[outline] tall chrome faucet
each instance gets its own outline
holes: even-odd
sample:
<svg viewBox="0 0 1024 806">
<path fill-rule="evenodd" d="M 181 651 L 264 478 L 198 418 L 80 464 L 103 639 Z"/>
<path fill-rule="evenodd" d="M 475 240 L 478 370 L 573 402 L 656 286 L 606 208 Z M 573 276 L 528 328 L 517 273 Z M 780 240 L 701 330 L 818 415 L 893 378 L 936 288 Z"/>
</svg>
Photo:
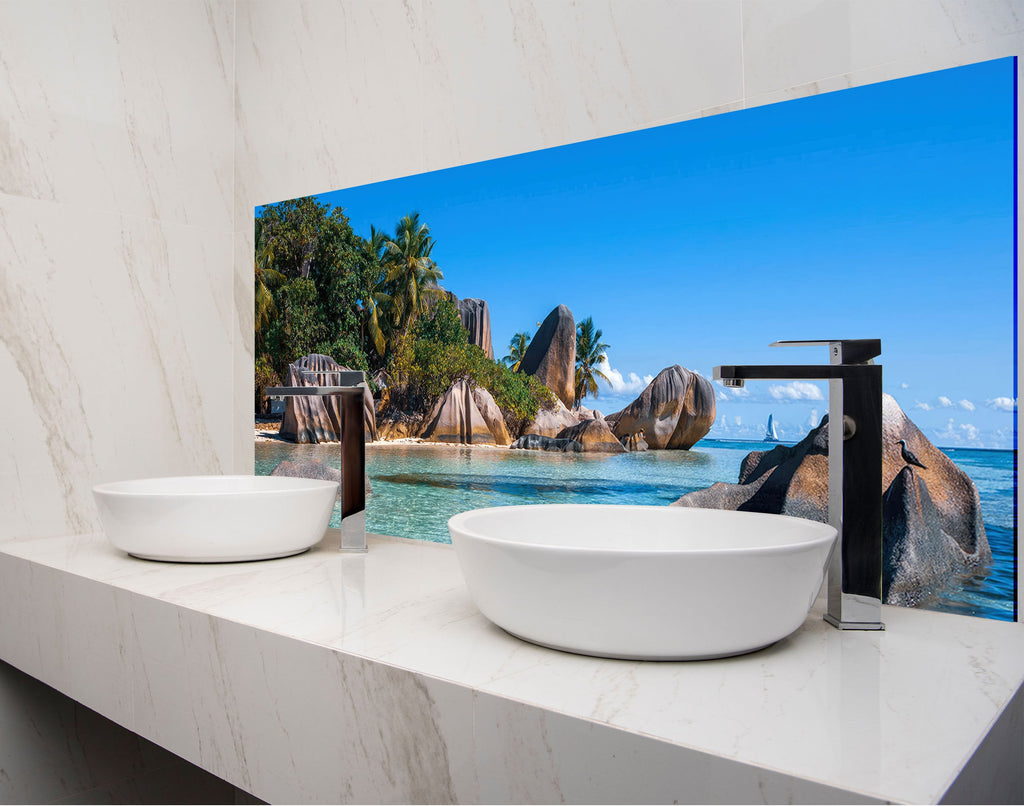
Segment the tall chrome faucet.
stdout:
<svg viewBox="0 0 1024 806">
<path fill-rule="evenodd" d="M 341 422 L 341 505 L 340 552 L 367 552 L 365 526 L 365 456 L 363 403 L 366 380 L 363 371 L 326 371 L 302 370 L 303 376 L 319 382 L 319 376 L 332 376 L 332 385 L 288 387 L 266 387 L 264 395 L 273 399 L 302 396 L 335 396 L 340 398 Z"/>
<path fill-rule="evenodd" d="M 882 505 L 881 490 L 882 468 L 882 367 L 872 360 L 881 353 L 880 339 L 857 340 L 777 341 L 770 346 L 828 345 L 830 357 L 829 365 L 800 365 L 716 366 L 712 376 L 727 386 L 742 387 L 745 380 L 829 380 L 829 486 L 829 523 L 839 531 L 839 544 L 832 555 L 828 571 L 826 621 L 840 629 L 881 630 L 882 560 Z"/>
</svg>

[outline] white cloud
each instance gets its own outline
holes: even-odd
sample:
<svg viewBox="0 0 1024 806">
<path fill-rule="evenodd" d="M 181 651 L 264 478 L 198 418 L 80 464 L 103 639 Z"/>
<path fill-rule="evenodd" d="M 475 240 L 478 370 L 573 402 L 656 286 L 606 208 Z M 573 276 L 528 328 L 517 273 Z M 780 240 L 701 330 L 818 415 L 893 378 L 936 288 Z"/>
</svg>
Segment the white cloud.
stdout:
<svg viewBox="0 0 1024 806">
<path fill-rule="evenodd" d="M 901 389 L 905 390 L 910 388 L 909 384 L 905 382 L 901 382 Z"/>
<path fill-rule="evenodd" d="M 1016 406 L 1014 399 L 1006 397 L 997 397 L 992 399 L 987 400 L 985 405 L 989 408 L 1002 411 L 1012 412 Z"/>
<path fill-rule="evenodd" d="M 951 399 L 941 395 L 938 399 L 938 403 L 940 407 L 945 408 L 949 408 L 954 405 Z"/>
<path fill-rule="evenodd" d="M 957 405 L 962 409 L 968 411 L 974 411 L 976 407 L 972 402 L 966 399 L 961 399 Z"/>
<path fill-rule="evenodd" d="M 811 410 L 807 424 L 808 428 L 811 429 L 815 428 L 820 422 L 818 412 L 816 408 Z"/>
<path fill-rule="evenodd" d="M 769 395 L 776 400 L 782 401 L 805 400 L 815 400 L 824 401 L 825 398 L 820 388 L 815 384 L 803 381 L 793 381 L 787 384 L 770 386 L 768 390 Z"/>
<path fill-rule="evenodd" d="M 953 418 L 949 418 L 944 429 L 932 429 L 937 442 L 948 445 L 964 445 L 977 444 L 980 434 L 979 429 L 971 423 L 956 424 Z"/>
<path fill-rule="evenodd" d="M 646 375 L 642 377 L 633 371 L 624 377 L 622 373 L 612 368 L 607 360 L 597 363 L 596 368 L 606 376 L 607 380 L 606 384 L 613 394 L 638 393 L 653 381 L 654 375 Z"/>
<path fill-rule="evenodd" d="M 716 399 L 720 401 L 726 401 L 730 399 L 724 390 L 719 389 L 716 395 Z"/>
<path fill-rule="evenodd" d="M 928 403 L 915 400 L 914 407 L 921 410 L 928 411 L 932 410 L 932 406 Z"/>
</svg>

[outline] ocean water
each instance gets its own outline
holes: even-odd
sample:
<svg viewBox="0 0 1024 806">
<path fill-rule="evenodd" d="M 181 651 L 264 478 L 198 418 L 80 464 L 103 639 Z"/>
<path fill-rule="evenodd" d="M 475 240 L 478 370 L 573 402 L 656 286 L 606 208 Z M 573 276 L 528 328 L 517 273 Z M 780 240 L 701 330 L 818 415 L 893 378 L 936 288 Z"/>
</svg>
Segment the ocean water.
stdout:
<svg viewBox="0 0 1024 806">
<path fill-rule="evenodd" d="M 446 446 L 375 444 L 367 447 L 367 470 L 374 493 L 367 499 L 367 528 L 369 532 L 448 543 L 447 521 L 451 516 L 470 509 L 528 503 L 605 503 L 667 505 L 683 494 L 721 481 L 736 482 L 741 461 L 751 450 L 764 450 L 765 443 L 702 439 L 691 451 L 654 451 L 603 456 L 588 454 L 553 454 L 530 451 L 493 450 Z M 1006 620 L 1014 619 L 1014 464 L 1012 451 L 945 449 L 947 454 L 970 476 L 979 489 L 986 532 L 993 552 L 993 564 L 977 573 L 952 580 L 949 586 L 920 605 L 926 608 Z M 338 467 L 339 445 L 298 445 L 276 441 L 256 442 L 256 474 L 268 474 L 284 459 L 319 459 Z"/>
</svg>

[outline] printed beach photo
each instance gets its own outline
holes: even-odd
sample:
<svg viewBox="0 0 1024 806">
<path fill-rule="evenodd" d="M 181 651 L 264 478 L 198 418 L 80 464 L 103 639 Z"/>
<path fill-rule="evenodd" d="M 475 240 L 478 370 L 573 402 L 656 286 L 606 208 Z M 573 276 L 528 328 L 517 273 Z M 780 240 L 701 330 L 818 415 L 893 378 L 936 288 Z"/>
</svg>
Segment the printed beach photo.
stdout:
<svg viewBox="0 0 1024 806">
<path fill-rule="evenodd" d="M 827 521 L 828 382 L 755 380 L 734 388 L 712 379 L 718 364 L 826 364 L 826 346 L 769 346 L 780 340 L 880 339 L 883 393 L 883 595 L 888 603 L 1008 620 L 1016 618 L 1015 61 L 1012 57 L 261 206 L 255 210 L 255 472 L 340 477 L 336 411 L 268 400 L 264 388 L 306 384 L 303 370 L 365 371 L 366 529 L 371 533 L 448 543 L 447 519 L 469 509 L 531 503 L 582 503 L 698 506 L 771 512 Z"/>
</svg>

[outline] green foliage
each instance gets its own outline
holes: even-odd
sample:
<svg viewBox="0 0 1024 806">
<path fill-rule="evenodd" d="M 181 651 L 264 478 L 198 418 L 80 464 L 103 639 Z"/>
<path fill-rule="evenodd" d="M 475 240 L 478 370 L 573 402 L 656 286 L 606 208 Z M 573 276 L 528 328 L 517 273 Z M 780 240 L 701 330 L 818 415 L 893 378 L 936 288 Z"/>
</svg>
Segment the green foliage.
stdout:
<svg viewBox="0 0 1024 806">
<path fill-rule="evenodd" d="M 390 373 L 399 393 L 392 399 L 398 405 L 423 408 L 441 395 L 457 380 L 466 379 L 488 390 L 501 410 L 511 433 L 519 433 L 525 423 L 533 420 L 540 408 L 554 405 L 554 394 L 534 377 L 518 373 L 501 363 L 488 358 L 479 347 L 468 343 L 468 333 L 462 325 L 455 305 L 446 299 L 433 304 L 429 314 L 419 319 L 411 334 L 396 338 L 391 354 Z"/>
<path fill-rule="evenodd" d="M 514 371 L 518 370 L 522 360 L 525 355 L 531 340 L 530 335 L 525 332 L 518 332 L 512 338 L 509 345 L 509 354 L 502 359 L 504 364 Z"/>
<path fill-rule="evenodd" d="M 276 386 L 281 385 L 279 377 L 270 364 L 265 356 L 261 356 L 256 359 L 254 374 L 254 412 L 261 413 L 264 409 L 264 389 L 269 386 Z"/>
<path fill-rule="evenodd" d="M 282 288 L 276 325 L 271 331 L 270 343 L 278 347 L 277 351 L 283 361 L 283 366 L 278 366 L 279 371 L 284 375 L 284 367 L 302 356 L 315 352 L 317 347 L 330 339 L 329 329 L 319 305 L 319 300 L 316 285 L 311 279 L 299 277 L 293 280 Z"/>
<path fill-rule="evenodd" d="M 369 370 L 364 314 L 365 300 L 369 295 L 374 266 L 363 240 L 355 234 L 342 210 L 319 202 L 312 197 L 267 206 L 261 210 L 256 221 L 256 352 L 283 377 L 289 363 L 306 354 L 318 352 L 328 355 L 344 365 Z"/>
<path fill-rule="evenodd" d="M 316 280 L 336 262 L 339 245 L 357 246 L 358 241 L 342 209 L 322 203 L 310 196 L 269 205 L 262 209 L 259 220 L 263 236 L 272 249 L 275 269 L 289 279 L 312 277 Z"/>
<path fill-rule="evenodd" d="M 608 381 L 607 376 L 595 367 L 606 360 L 605 353 L 610 346 L 600 341 L 603 331 L 595 328 L 591 317 L 587 317 L 577 325 L 575 385 L 575 408 L 579 408 L 585 395 L 592 394 L 596 399 L 598 395 L 597 377 Z"/>
<path fill-rule="evenodd" d="M 349 335 L 342 334 L 333 341 L 319 344 L 313 352 L 330 356 L 342 366 L 355 370 L 362 370 L 369 373 L 370 367 L 367 358 L 360 345 Z"/>
<path fill-rule="evenodd" d="M 477 371 L 472 377 L 475 382 L 489 391 L 504 414 L 510 433 L 518 435 L 526 424 L 533 420 L 541 408 L 549 408 L 555 405 L 556 398 L 549 388 L 532 376 L 516 372 L 498 362 L 487 359 L 482 350 L 474 347 L 482 360 L 477 367 Z"/>
<path fill-rule="evenodd" d="M 419 341 L 435 342 L 440 344 L 451 345 L 467 344 L 469 339 L 468 330 L 463 326 L 458 308 L 449 298 L 443 298 L 433 304 L 426 315 L 421 316 L 417 321 L 413 332 L 415 338 Z"/>
</svg>

